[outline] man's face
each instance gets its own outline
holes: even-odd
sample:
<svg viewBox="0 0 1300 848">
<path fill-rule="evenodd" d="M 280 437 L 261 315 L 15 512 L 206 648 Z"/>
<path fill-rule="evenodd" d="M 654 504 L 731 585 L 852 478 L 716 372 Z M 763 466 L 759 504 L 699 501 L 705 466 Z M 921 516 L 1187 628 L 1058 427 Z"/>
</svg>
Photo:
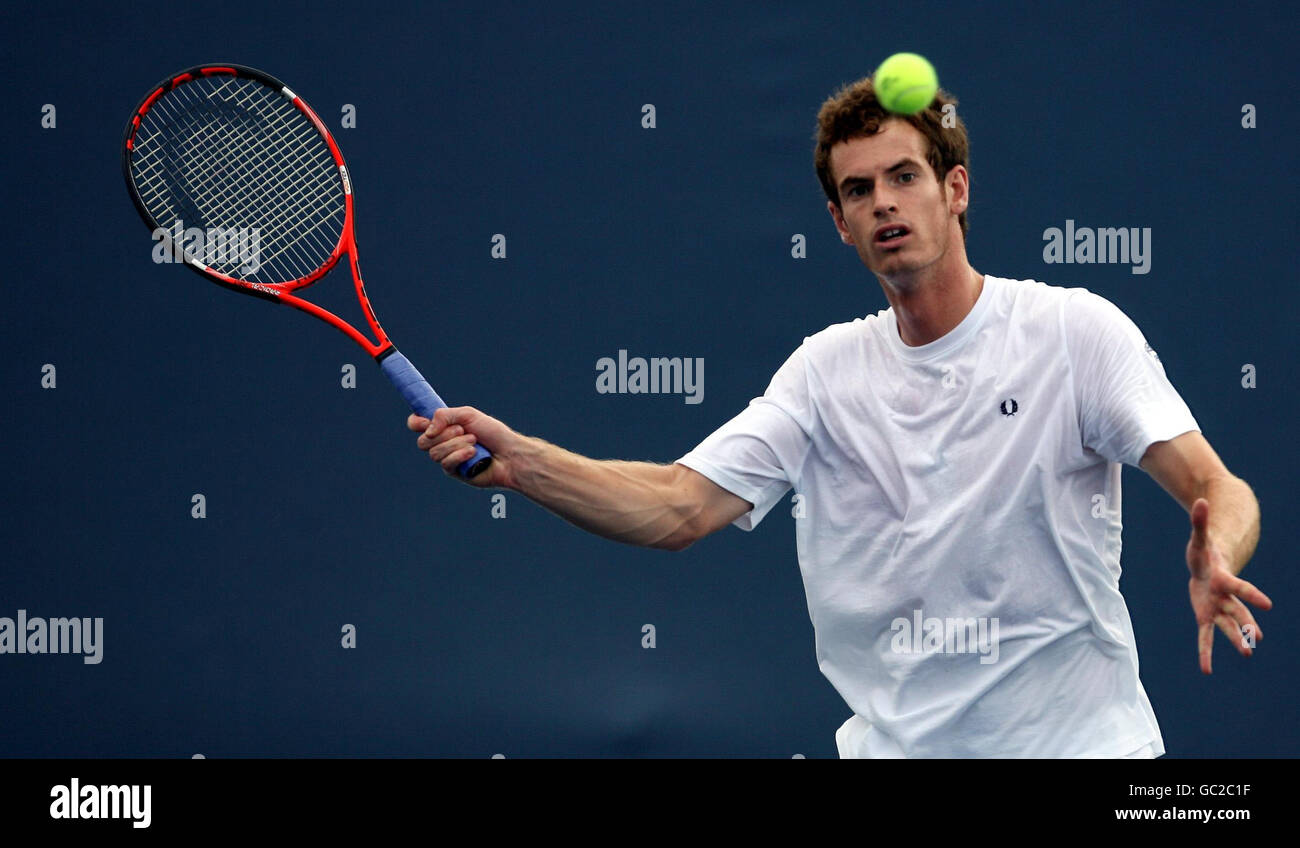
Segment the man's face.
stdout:
<svg viewBox="0 0 1300 848">
<path fill-rule="evenodd" d="M 901 120 L 887 120 L 877 134 L 836 144 L 830 152 L 830 168 L 841 199 L 841 209 L 828 201 L 828 207 L 844 242 L 855 246 L 864 264 L 878 276 L 904 284 L 918 272 L 945 257 L 956 225 L 951 217 L 965 209 L 967 198 L 966 169 L 956 165 L 949 173 L 945 183 L 940 183 L 925 158 L 926 140 L 918 130 Z M 888 227 L 895 225 L 905 229 L 904 236 L 889 238 Z"/>
</svg>

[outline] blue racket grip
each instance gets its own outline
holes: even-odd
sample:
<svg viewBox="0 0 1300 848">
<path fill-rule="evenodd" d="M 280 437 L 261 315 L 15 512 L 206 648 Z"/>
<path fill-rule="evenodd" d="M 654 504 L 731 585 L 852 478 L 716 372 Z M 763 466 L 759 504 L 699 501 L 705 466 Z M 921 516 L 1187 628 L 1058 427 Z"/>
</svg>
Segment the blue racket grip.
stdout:
<svg viewBox="0 0 1300 848">
<path fill-rule="evenodd" d="M 380 363 L 380 367 L 406 400 L 412 411 L 421 416 L 432 419 L 436 410 L 447 406 L 415 367 L 395 347 Z M 475 476 L 491 465 L 491 454 L 481 445 L 475 444 L 475 455 L 458 466 L 458 474 L 467 479 Z"/>
</svg>

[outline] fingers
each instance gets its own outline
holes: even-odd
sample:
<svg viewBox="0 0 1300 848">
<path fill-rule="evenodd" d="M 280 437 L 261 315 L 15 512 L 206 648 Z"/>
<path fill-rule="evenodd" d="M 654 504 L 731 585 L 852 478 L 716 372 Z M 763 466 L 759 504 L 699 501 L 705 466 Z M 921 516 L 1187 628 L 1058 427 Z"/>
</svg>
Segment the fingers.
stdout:
<svg viewBox="0 0 1300 848">
<path fill-rule="evenodd" d="M 1201 672 L 1210 675 L 1212 667 L 1211 660 L 1214 628 L 1217 627 L 1242 656 L 1249 657 L 1253 655 L 1254 644 L 1262 640 L 1262 632 L 1249 609 L 1241 600 L 1234 596 L 1229 596 L 1221 601 L 1218 612 L 1211 621 L 1202 622 L 1198 628 L 1198 650 Z M 1267 597 L 1259 593 L 1267 601 Z"/>
<path fill-rule="evenodd" d="M 1221 603 L 1221 611 L 1232 619 L 1236 625 L 1239 632 L 1246 628 L 1250 628 L 1256 641 L 1262 640 L 1262 632 L 1248 607 L 1235 597 L 1231 596 Z"/>
<path fill-rule="evenodd" d="M 1211 660 L 1214 626 L 1212 621 L 1200 625 L 1198 629 L 1198 648 L 1200 668 L 1203 674 L 1211 674 Z"/>
<path fill-rule="evenodd" d="M 432 418 L 411 414 L 406 421 L 408 429 L 423 434 L 417 442 L 422 450 L 427 450 L 439 440 L 439 436 L 451 425 L 464 418 L 461 414 L 468 409 L 451 409 L 443 407 L 437 410 Z M 463 427 L 452 435 L 458 435 L 464 432 Z"/>
<path fill-rule="evenodd" d="M 435 411 L 434 416 L 430 418 L 413 413 L 408 416 L 407 423 L 408 429 L 418 432 L 433 427 L 440 429 L 451 423 L 464 422 L 474 410 L 469 407 L 462 407 L 452 408 L 442 407 Z"/>
<path fill-rule="evenodd" d="M 1190 512 L 1190 520 L 1192 527 L 1192 533 L 1186 549 L 1187 564 L 1192 575 L 1198 579 L 1203 578 L 1212 572 L 1212 552 L 1208 535 L 1208 523 L 1209 505 L 1206 499 L 1198 498 L 1194 503 Z"/>
<path fill-rule="evenodd" d="M 1251 656 L 1251 649 L 1246 646 L 1240 629 L 1232 617 L 1224 613 L 1215 617 L 1214 623 L 1234 647 L 1244 656 Z"/>
<path fill-rule="evenodd" d="M 438 461 L 449 475 L 457 476 L 459 466 L 474 456 L 476 452 L 475 448 L 476 440 L 473 434 L 468 434 L 429 450 L 430 457 Z"/>
<path fill-rule="evenodd" d="M 431 450 L 448 442 L 453 439 L 466 435 L 463 427 L 459 425 L 453 425 L 437 431 L 432 425 L 417 438 L 417 447 L 421 450 L 428 452 L 433 456 Z M 436 435 L 430 436 L 431 431 Z"/>
<path fill-rule="evenodd" d="M 448 474 L 459 476 L 458 470 L 460 465 L 475 456 L 480 434 L 470 430 L 490 429 L 497 422 L 472 407 L 444 407 L 436 410 L 431 418 L 412 413 L 407 420 L 408 429 L 419 434 L 416 441 L 417 447 L 441 465 Z M 492 485 L 488 480 L 497 478 L 481 474 L 472 481 L 474 485 L 485 486 Z"/>
<path fill-rule="evenodd" d="M 464 428 L 458 424 L 449 424 L 453 417 L 448 409 L 443 408 L 436 411 L 432 419 L 412 413 L 407 420 L 407 428 L 421 434 L 417 439 L 417 446 L 420 450 L 428 452 L 436 461 L 440 461 L 447 450 L 456 449 L 448 447 L 449 440 L 466 435 Z M 434 449 L 441 447 L 436 453 Z"/>
<path fill-rule="evenodd" d="M 1208 525 L 1209 503 L 1205 498 L 1198 498 L 1194 503 L 1191 511 L 1190 518 L 1193 530 L 1189 548 L 1198 550 L 1203 549 L 1208 545 Z"/>
<path fill-rule="evenodd" d="M 455 450 L 450 453 L 440 462 L 446 474 L 459 478 L 459 467 L 465 462 L 473 457 L 475 453 L 475 448 L 472 444 L 467 447 Z"/>
<path fill-rule="evenodd" d="M 1251 604 L 1264 610 L 1269 610 L 1272 606 L 1272 600 L 1255 586 L 1244 579 L 1238 578 L 1231 588 L 1233 594 Z"/>
</svg>

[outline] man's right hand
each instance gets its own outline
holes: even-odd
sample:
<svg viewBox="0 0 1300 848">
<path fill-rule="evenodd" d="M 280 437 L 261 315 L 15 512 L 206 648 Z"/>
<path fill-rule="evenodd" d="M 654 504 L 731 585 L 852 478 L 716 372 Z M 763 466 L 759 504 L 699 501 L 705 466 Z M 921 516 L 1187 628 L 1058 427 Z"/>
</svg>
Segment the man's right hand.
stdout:
<svg viewBox="0 0 1300 848">
<path fill-rule="evenodd" d="M 522 437 L 502 422 L 472 407 L 439 408 L 432 419 L 412 414 L 408 417 L 407 428 L 421 434 L 417 440 L 417 447 L 443 466 L 446 473 L 478 488 L 513 488 L 511 461 L 515 450 Z M 458 466 L 473 456 L 475 443 L 481 444 L 492 453 L 492 461 L 486 470 L 469 479 L 462 478 L 457 472 Z"/>
<path fill-rule="evenodd" d="M 464 482 L 477 488 L 501 487 L 516 491 L 588 532 L 623 543 L 679 551 L 751 510 L 752 505 L 685 465 L 611 460 L 595 460 L 567 451 L 538 438 L 521 435 L 498 420 L 472 407 L 440 408 L 432 420 L 412 414 L 408 419 L 408 429 L 420 433 L 416 445 L 458 480 L 457 467 L 473 455 L 476 442 L 493 453 L 493 461 L 486 471 Z"/>
</svg>

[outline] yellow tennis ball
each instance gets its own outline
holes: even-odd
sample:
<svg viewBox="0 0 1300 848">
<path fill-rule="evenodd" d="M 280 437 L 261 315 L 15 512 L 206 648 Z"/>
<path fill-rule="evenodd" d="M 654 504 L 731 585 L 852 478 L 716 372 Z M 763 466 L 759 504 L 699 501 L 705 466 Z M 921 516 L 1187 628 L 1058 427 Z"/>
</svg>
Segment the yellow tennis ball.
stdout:
<svg viewBox="0 0 1300 848">
<path fill-rule="evenodd" d="M 871 80 L 878 100 L 885 109 L 896 114 L 913 115 L 925 109 L 935 97 L 938 87 L 937 75 L 934 68 L 928 60 L 918 54 L 905 52 L 891 55 L 878 67 Z"/>
</svg>

